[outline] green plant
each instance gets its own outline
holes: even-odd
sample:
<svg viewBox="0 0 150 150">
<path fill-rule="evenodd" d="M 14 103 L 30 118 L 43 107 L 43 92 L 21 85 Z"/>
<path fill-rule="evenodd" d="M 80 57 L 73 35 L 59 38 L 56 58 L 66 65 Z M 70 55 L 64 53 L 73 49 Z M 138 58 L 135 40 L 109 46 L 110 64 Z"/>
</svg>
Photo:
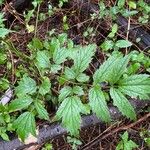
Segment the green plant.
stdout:
<svg viewBox="0 0 150 150">
<path fill-rule="evenodd" d="M 59 0 L 59 7 L 61 8 L 64 4 L 65 3 L 69 1 L 70 0 Z"/>
<path fill-rule="evenodd" d="M 14 128 L 12 126 L 13 121 L 15 120 L 15 115 L 13 118 L 9 113 L 9 111 L 7 106 L 2 106 L 4 105 L 0 104 L 0 138 L 1 136 L 4 140 L 9 141 L 9 138 L 7 134 L 8 130 L 10 132 L 14 131 Z"/>
<path fill-rule="evenodd" d="M 79 146 L 83 143 L 81 141 L 76 138 L 73 138 L 69 136 L 67 137 L 67 141 L 70 145 L 71 144 L 73 150 L 77 150 L 78 146 Z"/>
<path fill-rule="evenodd" d="M 6 28 L 5 29 L 4 21 L 5 21 L 4 17 L 4 13 L 0 13 L 0 39 L 3 38 L 7 37 L 5 36 L 8 35 L 11 31 L 12 33 L 12 31 Z"/>
<path fill-rule="evenodd" d="M 120 111 L 123 115 L 135 121 L 136 117 L 135 110 L 126 97 L 128 96 L 133 98 L 146 99 L 149 97 L 150 81 L 149 75 L 145 74 L 129 74 L 128 69 L 132 63 L 131 62 L 132 52 L 124 57 L 120 52 L 116 51 L 103 63 L 91 77 L 86 74 L 86 70 L 94 57 L 97 45 L 93 44 L 86 46 L 82 46 L 74 45 L 72 41 L 68 39 L 66 34 L 61 34 L 56 37 L 50 38 L 44 41 L 35 38 L 29 43 L 28 47 L 30 50 L 30 54 L 29 59 L 34 63 L 29 63 L 28 70 L 27 68 L 25 75 L 19 74 L 20 80 L 15 88 L 15 98 L 8 106 L 8 110 L 10 113 L 15 112 L 22 111 L 13 123 L 13 127 L 21 139 L 24 140 L 30 133 L 36 137 L 36 123 L 35 121 L 36 117 L 47 120 L 50 120 L 46 107 L 46 95 L 50 95 L 50 101 L 55 102 L 58 106 L 58 111 L 57 109 L 55 120 L 61 120 L 63 125 L 69 132 L 73 136 L 78 137 L 81 121 L 81 114 L 89 114 L 91 110 L 94 113 L 105 122 L 111 122 L 111 117 L 106 103 L 112 100 L 106 101 L 106 95 L 112 98 L 113 103 Z M 121 39 L 118 43 L 118 47 L 125 47 L 124 41 L 126 42 L 126 46 L 131 46 L 125 41 Z M 105 82 L 107 86 L 101 86 Z M 36 81 L 34 78 L 36 75 Z"/>
<path fill-rule="evenodd" d="M 53 150 L 53 148 L 52 144 L 46 143 L 42 149 L 43 150 Z"/>
<path fill-rule="evenodd" d="M 145 142 L 147 147 L 150 148 L 150 131 L 147 129 L 142 129 L 141 133 L 140 131 L 140 137 L 145 140 L 143 141 Z"/>
<path fill-rule="evenodd" d="M 121 139 L 122 139 L 118 144 L 116 148 L 116 150 L 132 150 L 136 148 L 138 148 L 138 146 L 134 141 L 130 140 L 129 139 L 127 130 L 126 133 L 125 131 L 123 135 L 121 135 Z"/>
</svg>

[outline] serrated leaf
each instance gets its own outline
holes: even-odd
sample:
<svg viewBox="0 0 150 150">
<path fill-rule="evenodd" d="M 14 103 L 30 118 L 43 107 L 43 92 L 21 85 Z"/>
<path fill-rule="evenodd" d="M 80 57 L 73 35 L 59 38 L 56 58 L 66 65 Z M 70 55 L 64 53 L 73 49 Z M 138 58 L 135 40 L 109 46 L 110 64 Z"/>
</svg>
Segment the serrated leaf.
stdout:
<svg viewBox="0 0 150 150">
<path fill-rule="evenodd" d="M 120 48 L 126 48 L 132 46 L 132 43 L 126 40 L 118 40 L 115 45 L 116 46 Z"/>
<path fill-rule="evenodd" d="M 35 38 L 33 38 L 32 42 L 33 40 L 33 44 L 34 48 L 39 49 L 43 49 L 43 43 L 39 40 L 41 39 Z"/>
<path fill-rule="evenodd" d="M 9 112 L 11 112 L 21 110 L 28 107 L 33 101 L 33 99 L 29 96 L 25 95 L 27 96 L 19 97 L 19 98 L 12 101 L 9 106 Z"/>
<path fill-rule="evenodd" d="M 55 74 L 56 72 L 57 74 L 60 69 L 61 71 L 62 66 L 61 65 L 60 65 L 55 64 L 51 65 L 51 72 Z"/>
<path fill-rule="evenodd" d="M 118 26 L 119 25 L 115 24 L 112 26 L 112 30 L 111 33 L 109 33 L 108 37 L 111 38 L 113 38 L 114 37 L 116 32 L 117 32 L 118 28 Z"/>
<path fill-rule="evenodd" d="M 36 65 L 39 67 L 37 68 L 47 69 L 45 68 L 50 68 L 50 60 L 48 59 L 50 59 L 47 51 L 43 50 L 45 51 L 39 51 L 37 52 L 36 61 Z"/>
<path fill-rule="evenodd" d="M 73 56 L 74 63 L 73 70 L 77 73 L 75 74 L 81 73 L 88 67 L 90 62 L 91 62 L 92 58 L 92 57 L 94 54 L 96 49 L 96 45 L 92 44 L 94 45 L 91 45 L 85 46 L 79 49 L 77 53 Z"/>
<path fill-rule="evenodd" d="M 79 82 L 85 82 L 89 81 L 89 76 L 85 75 L 87 74 L 81 73 L 76 77 L 76 80 Z"/>
<path fill-rule="evenodd" d="M 117 60 L 116 65 L 114 65 L 111 69 L 110 74 L 107 76 L 109 76 L 108 80 L 109 82 L 114 84 L 115 83 L 117 82 L 126 70 L 130 57 L 130 55 L 126 55 L 125 57 L 118 59 L 118 62 Z"/>
<path fill-rule="evenodd" d="M 125 11 L 122 15 L 125 17 L 129 17 L 134 15 L 138 13 L 138 11 L 134 10 L 133 11 L 125 10 Z"/>
<path fill-rule="evenodd" d="M 38 113 L 40 118 L 43 119 L 50 121 L 49 120 L 49 116 L 47 111 L 41 103 L 40 101 L 35 101 L 34 105 L 35 103 L 35 107 Z"/>
<path fill-rule="evenodd" d="M 36 128 L 34 115 L 30 112 L 25 112 L 22 114 L 14 121 L 13 126 L 16 130 L 17 132 L 17 133 L 23 142 L 27 137 L 28 137 L 30 133 L 34 136 L 36 136 Z"/>
<path fill-rule="evenodd" d="M 75 136 L 79 134 L 79 132 L 81 121 L 81 117 L 80 113 L 84 113 L 85 111 L 84 105 L 82 104 L 80 99 L 78 97 L 74 96 L 70 97 L 69 97 L 64 100 L 58 109 L 57 113 L 56 114 L 56 115 L 58 119 L 62 119 L 62 123 L 65 128 L 70 132 L 70 134 Z"/>
<path fill-rule="evenodd" d="M 42 83 L 39 88 L 39 93 L 42 95 L 44 95 L 48 93 L 49 92 L 50 92 L 51 85 L 50 81 L 48 77 L 43 77 L 43 79 Z"/>
<path fill-rule="evenodd" d="M 68 86 L 66 86 L 62 88 L 59 93 L 60 93 L 59 96 L 59 102 L 61 102 L 62 101 L 72 93 L 72 88 Z"/>
<path fill-rule="evenodd" d="M 71 79 L 75 79 L 76 75 L 73 69 L 71 68 L 66 67 L 64 72 L 65 76 L 66 79 L 71 80 Z"/>
<path fill-rule="evenodd" d="M 118 0 L 118 3 L 117 4 L 119 8 L 122 8 L 125 4 L 126 1 L 124 0 Z"/>
<path fill-rule="evenodd" d="M 73 93 L 78 95 L 79 96 L 84 95 L 84 92 L 82 87 L 78 86 L 74 86 L 72 90 Z"/>
<path fill-rule="evenodd" d="M 35 93 L 37 88 L 36 83 L 34 80 L 26 75 L 24 75 L 20 82 L 19 81 L 19 85 L 16 87 L 15 91 L 17 95 L 22 97 L 22 96 L 27 94 L 31 94 Z"/>
<path fill-rule="evenodd" d="M 103 93 L 99 87 L 93 87 L 95 88 L 91 88 L 89 92 L 89 104 L 91 107 L 93 112 L 97 114 L 95 115 L 101 119 L 106 122 L 110 122 L 111 118 L 110 120 L 110 116 L 106 101 L 105 97 Z"/>
<path fill-rule="evenodd" d="M 66 61 L 66 57 L 67 58 L 69 54 L 67 49 L 65 48 L 58 48 L 57 50 L 56 48 L 53 54 L 53 60 L 55 63 L 56 64 L 60 64 Z"/>
<path fill-rule="evenodd" d="M 114 44 L 115 43 L 111 40 L 107 40 L 105 41 L 101 44 L 100 49 L 101 47 L 103 51 L 107 51 L 113 48 Z"/>
<path fill-rule="evenodd" d="M 117 55 L 113 55 L 109 57 L 99 68 L 94 74 L 93 76 L 94 82 L 95 83 L 97 83 L 103 81 L 107 81 L 109 77 L 111 72 L 112 72 L 112 68 L 114 68 L 117 64 L 118 66 L 118 60 L 120 60 L 120 58 L 123 58 Z"/>
<path fill-rule="evenodd" d="M 149 78 L 150 76 L 145 74 L 140 74 L 142 75 L 132 75 L 126 78 L 119 81 L 119 90 L 125 94 L 126 94 L 131 97 L 137 98 L 138 96 L 142 99 L 149 99 L 150 89 L 150 78 Z"/>
<path fill-rule="evenodd" d="M 13 32 L 11 30 L 4 28 L 0 28 L 0 38 L 3 38 L 11 32 Z"/>
<path fill-rule="evenodd" d="M 134 142 L 131 140 L 128 141 L 128 142 L 124 144 L 124 149 L 128 150 L 132 150 L 138 148 L 138 145 Z"/>
<path fill-rule="evenodd" d="M 112 97 L 114 106 L 118 106 L 117 107 L 121 113 L 132 120 L 135 120 L 136 119 L 136 115 L 135 111 L 133 107 L 122 93 L 117 89 L 111 88 L 110 91 L 111 99 Z"/>
</svg>

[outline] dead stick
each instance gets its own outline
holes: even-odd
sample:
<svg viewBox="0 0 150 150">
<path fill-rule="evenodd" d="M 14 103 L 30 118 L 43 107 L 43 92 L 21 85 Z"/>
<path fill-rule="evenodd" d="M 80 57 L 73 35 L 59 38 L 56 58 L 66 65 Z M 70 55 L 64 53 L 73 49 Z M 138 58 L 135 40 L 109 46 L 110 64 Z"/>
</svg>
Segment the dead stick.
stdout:
<svg viewBox="0 0 150 150">
<path fill-rule="evenodd" d="M 92 146 L 96 144 L 106 138 L 113 134 L 114 134 L 121 131 L 126 130 L 133 127 L 134 126 L 145 120 L 150 117 L 150 113 L 146 114 L 146 115 L 135 122 L 125 126 L 122 126 L 118 128 L 116 128 L 112 131 L 103 135 L 104 134 L 101 134 L 91 141 L 82 147 L 81 150 L 87 150 Z"/>
</svg>

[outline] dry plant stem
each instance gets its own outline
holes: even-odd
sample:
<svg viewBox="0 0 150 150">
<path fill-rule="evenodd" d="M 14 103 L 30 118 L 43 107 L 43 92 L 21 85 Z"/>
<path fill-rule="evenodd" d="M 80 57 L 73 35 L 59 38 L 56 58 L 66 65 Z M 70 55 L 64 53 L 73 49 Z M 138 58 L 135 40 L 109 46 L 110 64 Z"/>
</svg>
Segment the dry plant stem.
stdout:
<svg viewBox="0 0 150 150">
<path fill-rule="evenodd" d="M 81 150 L 89 150 L 90 148 L 91 147 L 96 144 L 103 140 L 104 139 L 108 137 L 109 137 L 109 136 L 121 131 L 126 130 L 133 127 L 138 124 L 144 121 L 148 118 L 150 117 L 150 113 L 147 114 L 141 118 L 139 119 L 135 122 L 128 125 L 123 126 L 115 128 L 115 129 L 110 132 L 107 132 L 111 130 L 109 130 L 105 131 L 94 139 L 94 140 L 91 141 L 82 147 Z"/>
<path fill-rule="evenodd" d="M 129 16 L 128 21 L 127 30 L 126 39 L 127 40 L 129 40 L 129 37 L 130 25 L 131 20 Z M 128 52 L 128 48 L 126 48 L 126 56 Z"/>
<path fill-rule="evenodd" d="M 37 35 L 37 31 L 38 21 L 40 8 L 40 4 L 38 4 L 37 13 L 36 19 L 35 28 L 34 37 L 38 36 Z"/>
</svg>

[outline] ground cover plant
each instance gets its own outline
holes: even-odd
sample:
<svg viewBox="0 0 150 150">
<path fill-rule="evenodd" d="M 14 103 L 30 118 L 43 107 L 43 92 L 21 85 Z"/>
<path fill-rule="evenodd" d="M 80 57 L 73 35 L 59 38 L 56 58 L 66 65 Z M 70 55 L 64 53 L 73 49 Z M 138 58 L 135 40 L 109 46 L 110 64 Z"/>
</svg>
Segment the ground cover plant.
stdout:
<svg viewBox="0 0 150 150">
<path fill-rule="evenodd" d="M 131 99 L 136 99 L 139 101 L 149 101 L 150 97 L 150 70 L 149 45 L 143 50 L 137 46 L 143 40 L 137 37 L 133 42 L 130 36 L 130 28 L 132 19 L 142 26 L 146 26 L 149 32 L 149 19 L 150 7 L 146 1 L 140 0 L 138 2 L 121 0 L 111 2 L 101 1 L 91 1 L 91 6 L 95 6 L 100 11 L 90 13 L 85 15 L 87 18 L 83 22 L 79 22 L 75 25 L 72 25 L 72 20 L 78 20 L 73 13 L 76 11 L 67 8 L 74 3 L 78 6 L 80 1 L 74 1 L 70 2 L 66 0 L 61 0 L 57 2 L 37 0 L 33 0 L 31 6 L 20 15 L 16 13 L 14 16 L 20 21 L 13 24 L 9 29 L 6 25 L 5 14 L 3 11 L 6 5 L 6 1 L 0 1 L 2 11 L 0 14 L 0 70 L 0 92 L 1 96 L 0 109 L 0 136 L 3 140 L 10 141 L 9 133 L 14 133 L 24 142 L 31 135 L 36 137 L 38 134 L 38 123 L 45 121 L 51 123 L 58 121 L 68 132 L 67 142 L 72 145 L 72 149 L 76 149 L 83 144 L 80 140 L 80 133 L 82 120 L 82 116 L 91 114 L 95 114 L 98 118 L 109 125 L 113 124 L 113 119 L 110 114 L 109 106 L 115 106 L 124 117 L 131 121 L 136 122 L 139 116 L 130 102 Z M 128 132 L 122 133 L 121 140 L 116 143 L 116 149 L 131 149 L 138 148 L 140 145 L 129 139 Z M 39 30 L 43 30 L 40 24 L 54 18 L 58 13 L 62 14 L 58 17 L 61 21 L 60 26 L 49 29 L 44 33 L 43 37 L 40 37 Z M 20 25 L 30 37 L 24 45 L 22 50 L 18 45 L 17 41 L 13 42 L 12 37 L 19 34 L 20 27 L 16 24 L 20 22 Z M 120 32 L 117 20 L 120 15 L 127 19 L 127 30 L 125 34 Z M 104 23 L 108 30 L 101 29 L 102 33 L 101 40 L 97 40 L 98 29 L 99 22 Z M 149 147 L 149 133 L 144 134 L 142 132 L 138 134 L 144 138 L 145 147 Z M 77 42 L 80 37 L 83 44 L 76 42 L 76 37 L 72 38 L 75 31 L 81 36 L 77 38 Z M 52 149 L 52 144 L 46 144 L 42 149 Z M 145 108 L 141 113 L 148 113 L 150 108 Z M 7 95 L 8 91 L 11 91 L 11 94 Z M 67 12 L 71 12 L 69 16 Z M 45 11 L 41 8 L 46 8 Z"/>
</svg>

